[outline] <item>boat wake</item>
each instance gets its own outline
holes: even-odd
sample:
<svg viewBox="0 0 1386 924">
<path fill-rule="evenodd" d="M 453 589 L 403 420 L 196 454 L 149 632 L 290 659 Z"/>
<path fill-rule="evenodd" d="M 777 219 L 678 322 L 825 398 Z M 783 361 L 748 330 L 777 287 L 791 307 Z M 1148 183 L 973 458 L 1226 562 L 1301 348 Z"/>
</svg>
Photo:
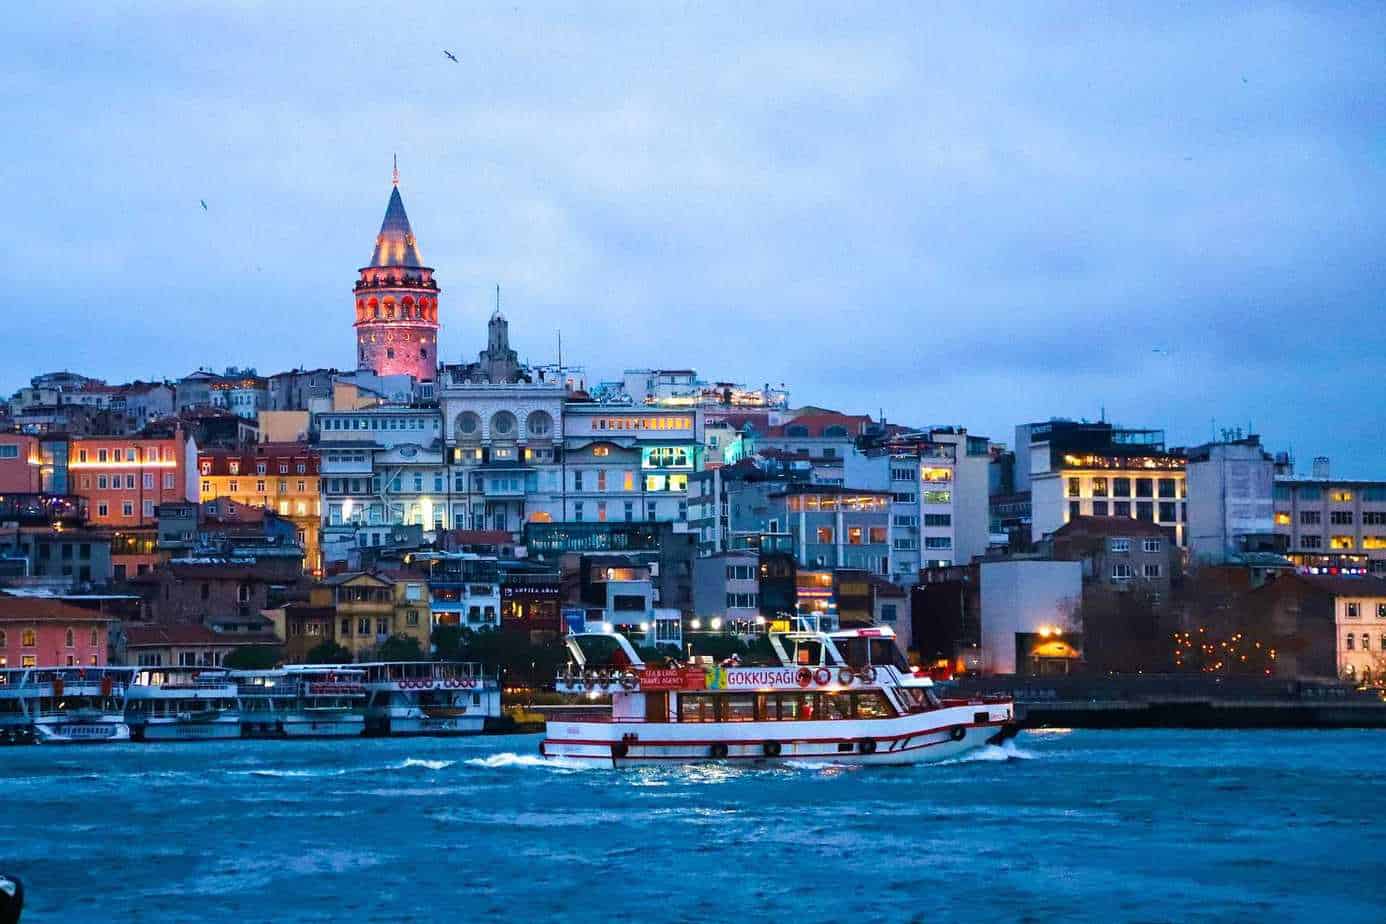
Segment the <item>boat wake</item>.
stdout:
<svg viewBox="0 0 1386 924">
<path fill-rule="evenodd" d="M 531 768 L 565 771 L 586 770 L 599 768 L 599 764 L 595 762 L 553 757 L 504 752 L 465 761 L 466 765 L 488 769 Z"/>
<path fill-rule="evenodd" d="M 938 762 L 938 765 L 956 764 L 974 762 L 1003 762 L 1013 760 L 1025 760 L 1034 759 L 1040 757 L 1037 753 L 1019 748 L 1012 739 L 1006 741 L 1000 745 L 993 745 L 989 744 L 953 759 Z"/>
</svg>

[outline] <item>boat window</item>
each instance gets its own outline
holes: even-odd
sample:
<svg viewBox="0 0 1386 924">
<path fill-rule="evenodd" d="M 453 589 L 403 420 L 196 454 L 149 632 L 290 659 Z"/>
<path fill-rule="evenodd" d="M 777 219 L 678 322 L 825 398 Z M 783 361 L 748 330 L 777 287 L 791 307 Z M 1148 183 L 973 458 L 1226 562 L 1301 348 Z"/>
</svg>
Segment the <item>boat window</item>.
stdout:
<svg viewBox="0 0 1386 924">
<path fill-rule="evenodd" d="M 873 665 L 892 666 L 903 673 L 909 673 L 908 662 L 893 639 L 886 638 L 868 639 L 870 660 Z"/>
<path fill-rule="evenodd" d="M 907 707 L 911 712 L 924 711 L 933 708 L 938 708 L 940 704 L 937 697 L 930 688 L 910 687 L 900 687 L 898 691 Z"/>
<path fill-rule="evenodd" d="M 754 721 L 754 694 L 746 693 L 744 694 L 729 694 L 719 697 L 722 701 L 721 720 L 729 722 L 745 722 Z"/>
<path fill-rule="evenodd" d="M 818 718 L 826 720 L 837 720 L 851 718 L 851 699 L 849 694 L 826 693 L 821 695 L 820 704 L 820 711 Z"/>
<path fill-rule="evenodd" d="M 795 644 L 794 663 L 801 666 L 817 666 L 823 663 L 823 651 L 824 647 L 819 640 L 797 640 Z"/>
<path fill-rule="evenodd" d="M 696 694 L 682 693 L 680 697 L 680 722 L 715 722 L 715 698 L 708 694 Z"/>
<path fill-rule="evenodd" d="M 854 717 L 861 719 L 884 718 L 893 716 L 893 711 L 884 694 L 878 690 L 868 692 L 857 692 L 852 694 Z"/>
</svg>

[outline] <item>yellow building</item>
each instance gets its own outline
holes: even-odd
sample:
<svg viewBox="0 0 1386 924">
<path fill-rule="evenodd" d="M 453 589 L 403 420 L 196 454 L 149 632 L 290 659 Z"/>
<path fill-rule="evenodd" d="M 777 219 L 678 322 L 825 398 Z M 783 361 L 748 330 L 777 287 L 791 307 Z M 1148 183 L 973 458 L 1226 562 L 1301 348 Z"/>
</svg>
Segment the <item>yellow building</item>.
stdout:
<svg viewBox="0 0 1386 924">
<path fill-rule="evenodd" d="M 427 584 L 425 577 L 405 572 L 385 573 L 351 572 L 332 576 L 310 592 L 310 602 L 313 607 L 336 606 L 335 641 L 351 651 L 355 661 L 373 659 L 379 645 L 392 636 L 399 635 L 414 638 L 425 656 L 430 651 L 432 621 Z"/>
<path fill-rule="evenodd" d="M 320 543 L 321 504 L 318 456 L 305 443 L 263 443 L 244 450 L 210 450 L 199 453 L 199 484 L 201 501 L 229 498 L 242 505 L 266 508 L 293 522 L 298 529 L 304 552 L 304 569 L 315 575 L 322 574 Z"/>
</svg>

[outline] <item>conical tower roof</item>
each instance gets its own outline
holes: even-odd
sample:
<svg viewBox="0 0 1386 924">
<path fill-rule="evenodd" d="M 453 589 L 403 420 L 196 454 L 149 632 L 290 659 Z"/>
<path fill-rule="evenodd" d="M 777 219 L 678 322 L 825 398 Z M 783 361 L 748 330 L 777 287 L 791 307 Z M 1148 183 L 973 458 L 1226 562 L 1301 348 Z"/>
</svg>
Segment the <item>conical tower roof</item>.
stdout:
<svg viewBox="0 0 1386 924">
<path fill-rule="evenodd" d="M 373 267 L 409 267 L 418 268 L 424 266 L 397 185 L 392 191 L 370 264 Z"/>
</svg>

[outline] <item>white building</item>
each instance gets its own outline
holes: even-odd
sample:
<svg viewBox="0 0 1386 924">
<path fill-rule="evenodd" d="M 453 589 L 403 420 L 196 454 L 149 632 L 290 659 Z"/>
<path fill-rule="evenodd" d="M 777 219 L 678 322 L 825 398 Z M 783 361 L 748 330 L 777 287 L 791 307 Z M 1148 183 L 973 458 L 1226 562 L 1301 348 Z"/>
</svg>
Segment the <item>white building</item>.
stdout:
<svg viewBox="0 0 1386 924">
<path fill-rule="evenodd" d="M 848 485 L 891 492 L 891 579 L 904 587 L 918 582 L 920 568 L 965 564 L 986 552 L 990 541 L 988 504 L 989 442 L 985 437 L 970 436 L 965 429 L 949 427 L 894 436 L 862 452 L 853 450 L 845 460 L 844 473 Z"/>
<path fill-rule="evenodd" d="M 439 384 L 439 402 L 445 427 L 444 438 L 449 457 L 452 491 L 448 499 L 452 527 L 519 532 L 527 521 L 549 522 L 563 519 L 564 403 L 568 393 L 562 384 L 520 382 L 504 384 L 468 383 L 444 371 Z"/>
<path fill-rule="evenodd" d="M 571 402 L 564 407 L 564 449 L 562 511 L 559 519 L 566 521 L 687 521 L 688 476 L 700 470 L 704 448 L 701 409 L 658 410 L 640 406 Z"/>
<path fill-rule="evenodd" d="M 1187 502 L 1187 535 L 1191 558 L 1198 563 L 1217 565 L 1225 563 L 1229 555 L 1249 551 L 1270 551 L 1274 530 L 1273 486 L 1276 462 L 1262 448 L 1257 436 L 1207 444 L 1186 450 Z"/>
<path fill-rule="evenodd" d="M 983 671 L 995 674 L 1016 674 L 1018 667 L 1018 651 L 1026 642 L 1023 636 L 1048 636 L 1056 631 L 1061 635 L 1079 630 L 1071 621 L 1082 594 L 1082 563 L 1075 561 L 1016 560 L 980 563 L 980 598 Z"/>
<path fill-rule="evenodd" d="M 382 406 L 363 409 L 324 412 L 315 416 L 315 428 L 319 434 L 320 472 L 327 532 L 350 532 L 353 525 L 419 524 L 426 532 L 445 526 L 451 489 L 443 452 L 441 417 L 437 409 Z"/>
</svg>

